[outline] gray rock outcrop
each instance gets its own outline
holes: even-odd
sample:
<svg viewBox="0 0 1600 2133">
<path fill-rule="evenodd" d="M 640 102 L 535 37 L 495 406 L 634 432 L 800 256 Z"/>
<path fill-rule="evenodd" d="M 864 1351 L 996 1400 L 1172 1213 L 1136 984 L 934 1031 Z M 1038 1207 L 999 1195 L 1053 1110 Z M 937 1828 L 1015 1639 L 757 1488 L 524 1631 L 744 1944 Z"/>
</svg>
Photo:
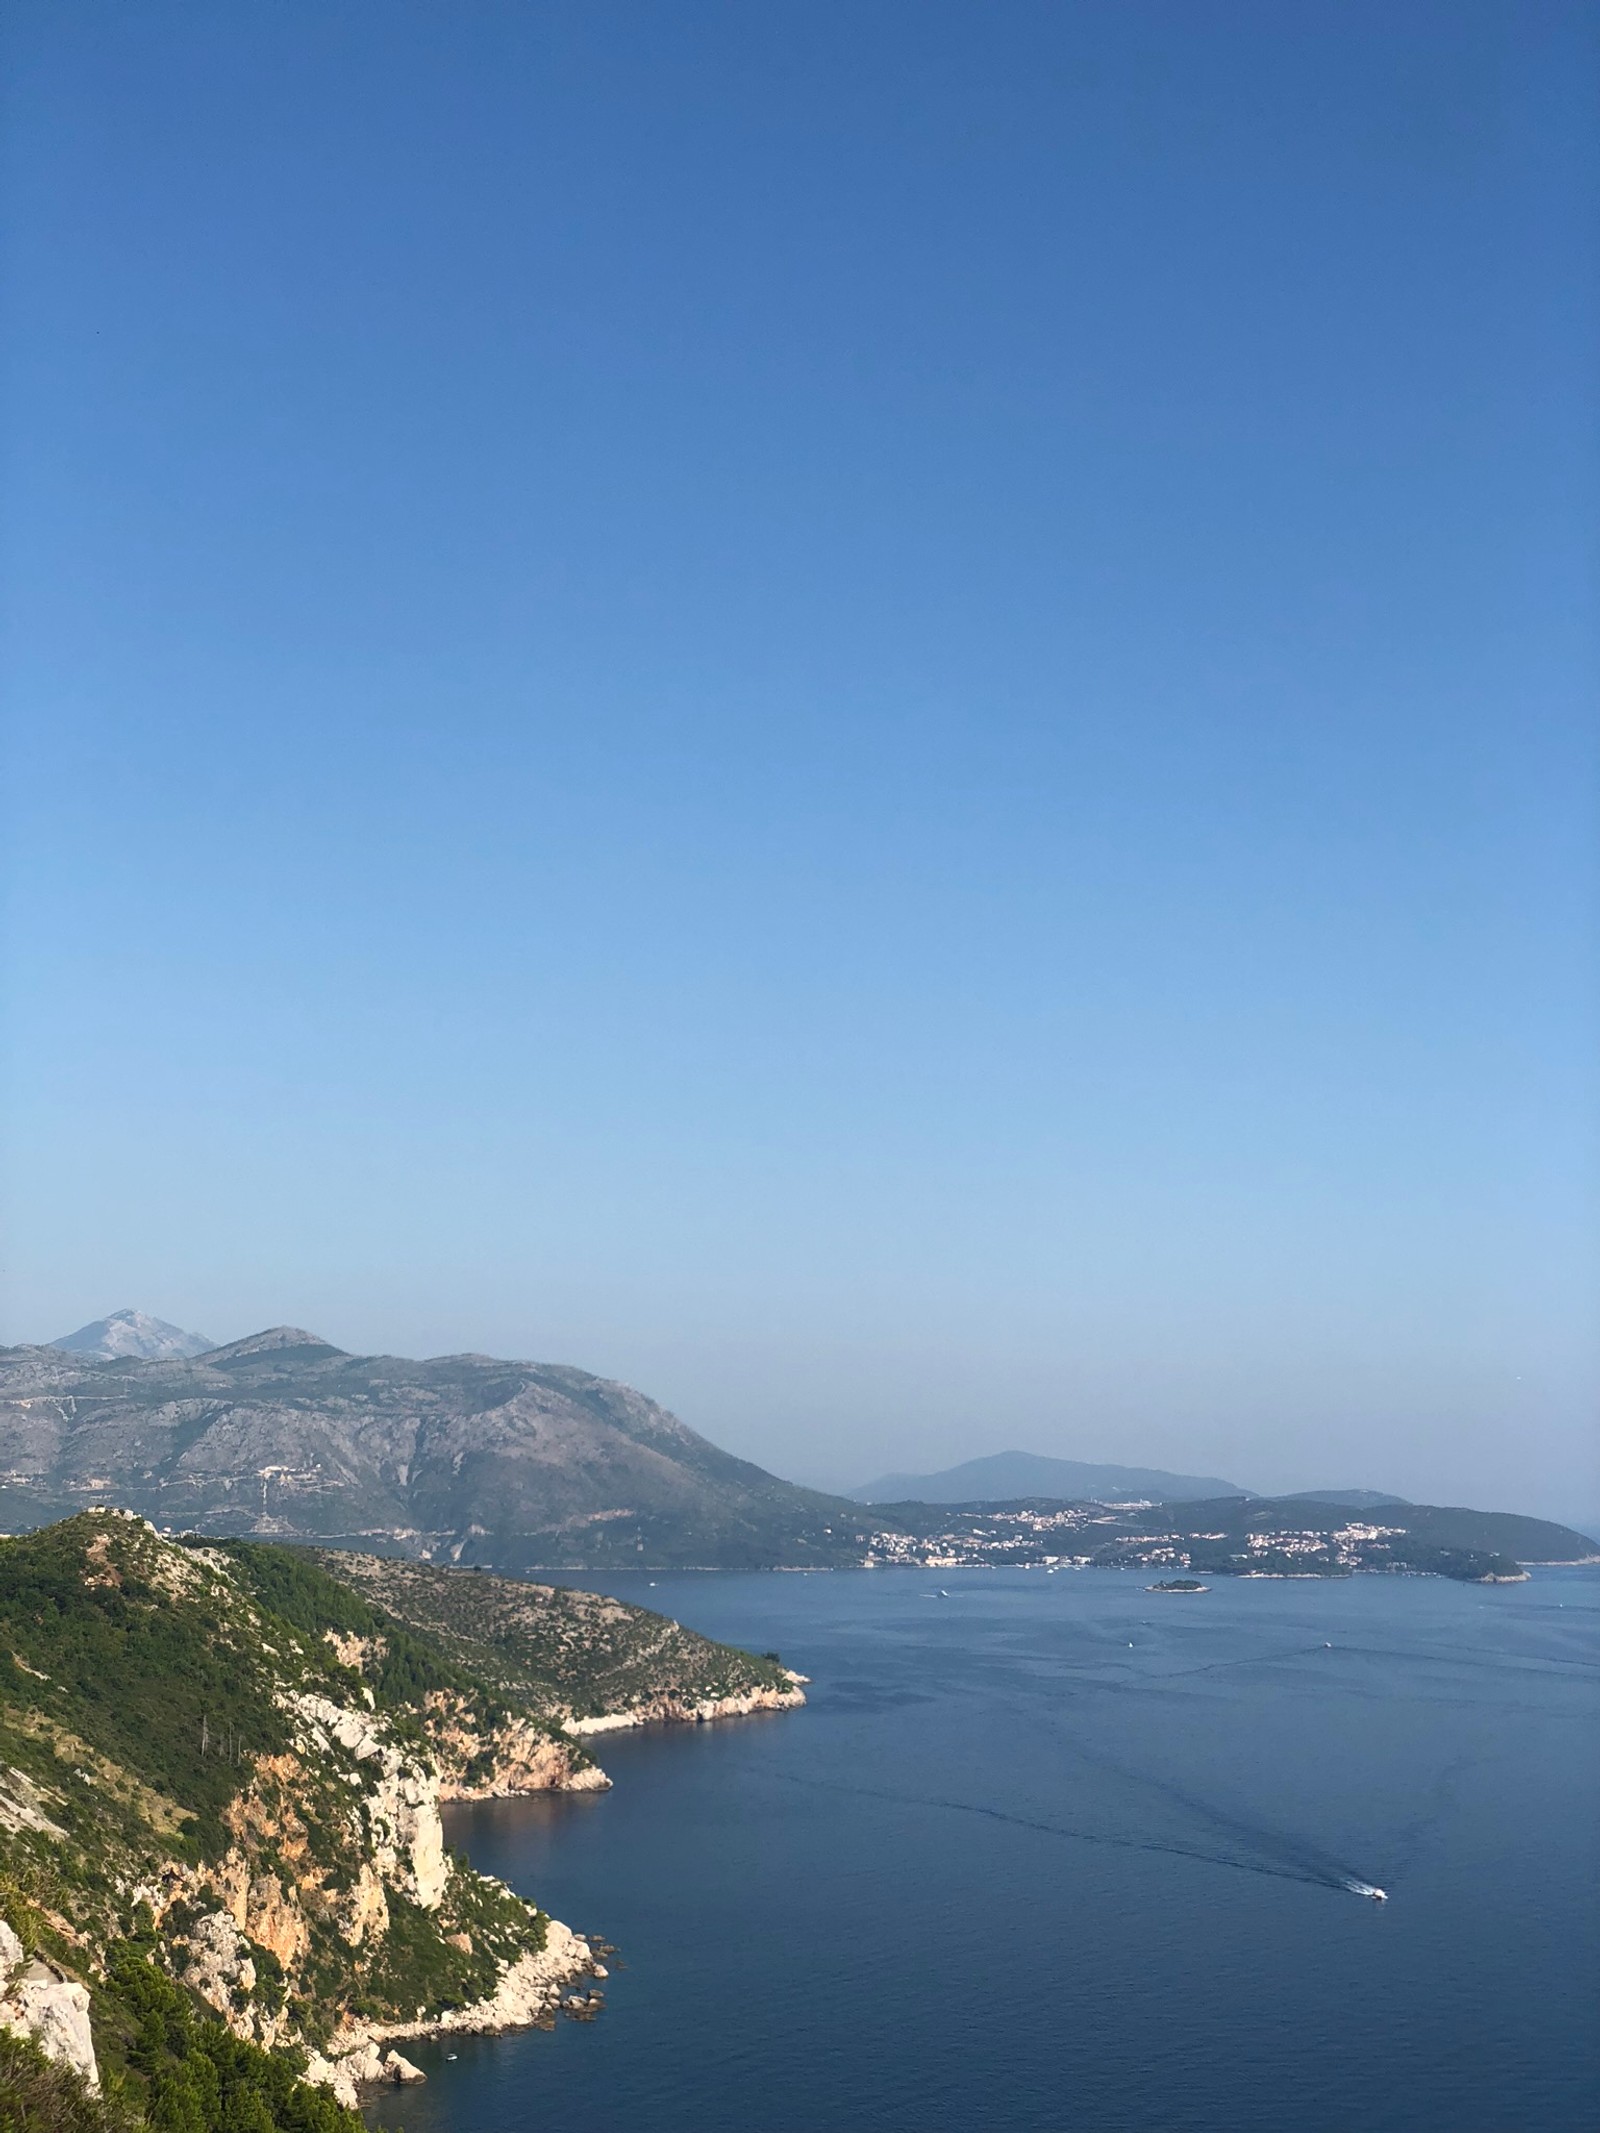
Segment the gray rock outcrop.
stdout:
<svg viewBox="0 0 1600 2133">
<path fill-rule="evenodd" d="M 81 2075 L 91 2090 L 97 2093 L 101 2084 L 89 2020 L 90 1992 L 53 1964 L 38 1958 L 28 1961 L 20 1939 L 8 1924 L 0 1919 L 0 2027 L 31 2038 L 48 2057 L 66 2064 Z"/>
</svg>

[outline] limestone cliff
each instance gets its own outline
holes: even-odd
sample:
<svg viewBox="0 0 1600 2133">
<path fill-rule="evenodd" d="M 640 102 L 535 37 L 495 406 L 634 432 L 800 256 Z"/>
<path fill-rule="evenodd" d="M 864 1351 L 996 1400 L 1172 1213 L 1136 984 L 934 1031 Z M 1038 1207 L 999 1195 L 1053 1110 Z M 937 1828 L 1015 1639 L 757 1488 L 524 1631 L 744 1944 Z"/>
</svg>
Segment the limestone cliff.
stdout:
<svg viewBox="0 0 1600 2133">
<path fill-rule="evenodd" d="M 371 1642 L 400 1657 L 403 1686 L 381 1667 L 370 1681 L 319 1632 L 317 1606 L 331 1597 L 336 1617 L 349 1612 L 351 1597 L 294 1559 L 266 1564 L 168 1541 L 126 1514 L 96 1513 L 0 1546 L 0 1916 L 0 2020 L 98 2083 L 96 2032 L 127 2065 L 126 2018 L 110 1953 L 133 1946 L 244 2043 L 271 2053 L 298 2046 L 309 2052 L 309 2073 L 350 2103 L 375 2035 L 451 2022 L 497 2024 L 549 2010 L 591 1963 L 587 1943 L 446 1851 L 440 1807 L 447 1794 L 603 1779 L 578 1749 L 524 1722 L 393 1624 Z"/>
<path fill-rule="evenodd" d="M 29 1961 L 19 1936 L 4 1920 L 0 1920 L 0 2027 L 32 2039 L 49 2058 L 65 2063 L 80 2075 L 90 2092 L 99 2091 L 100 2080 L 89 2017 L 90 1996 L 86 1988 L 53 1964 L 37 1959 Z"/>
<path fill-rule="evenodd" d="M 449 1636 L 370 1598 L 359 1575 L 338 1579 L 308 1553 L 250 1543 L 176 1543 L 131 1514 L 102 1510 L 0 1545 L 0 2028 L 24 2034 L 93 2087 L 109 2073 L 116 2109 L 167 2096 L 162 2123 L 226 2133 L 239 2114 L 225 2099 L 243 2086 L 272 2122 L 306 2133 L 356 2133 L 343 2115 L 361 2081 L 415 2076 L 395 2042 L 435 2029 L 495 2029 L 554 2017 L 582 1976 L 603 1974 L 588 1941 L 447 1851 L 440 1808 L 445 1801 L 609 1784 L 577 1733 L 652 1719 L 700 1720 L 802 1701 L 794 1675 L 618 1603 L 456 1573 L 431 1572 L 430 1601 L 456 1620 Z M 296 2067 L 339 2101 L 315 2106 Z M 548 1646 L 561 1656 L 541 1674 L 536 1660 Z"/>
<path fill-rule="evenodd" d="M 706 1723 L 768 1711 L 792 1710 L 805 1704 L 802 1675 L 789 1674 L 785 1685 L 763 1684 L 721 1696 L 692 1699 L 678 1693 L 666 1692 L 642 1698 L 624 1710 L 582 1717 L 568 1716 L 564 1722 L 567 1731 L 577 1736 L 605 1733 L 652 1723 Z"/>
</svg>

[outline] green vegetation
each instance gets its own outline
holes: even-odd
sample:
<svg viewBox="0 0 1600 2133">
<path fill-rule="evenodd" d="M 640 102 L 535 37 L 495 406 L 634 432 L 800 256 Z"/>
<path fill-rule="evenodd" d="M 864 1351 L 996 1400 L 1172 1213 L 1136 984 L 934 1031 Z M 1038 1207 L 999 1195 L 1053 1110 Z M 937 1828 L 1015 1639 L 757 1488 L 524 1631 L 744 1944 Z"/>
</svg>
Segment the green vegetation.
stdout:
<svg viewBox="0 0 1600 2133">
<path fill-rule="evenodd" d="M 1405 1567 L 1417 1573 L 1438 1575 L 1463 1582 L 1482 1582 L 1490 1580 L 1517 1580 L 1525 1575 L 1518 1562 L 1504 1554 L 1471 1549 L 1428 1546 L 1412 1542 L 1405 1551 Z"/>
<path fill-rule="evenodd" d="M 122 1513 L 89 1513 L 0 1546 L 0 1908 L 23 1944 L 89 1981 L 97 2048 L 129 2123 L 167 2133 L 348 2133 L 350 2114 L 302 2080 L 295 2052 L 263 2048 L 288 2036 L 322 2049 L 347 2015 L 406 2020 L 491 1995 L 506 1965 L 544 1943 L 546 1920 L 504 1887 L 456 1861 L 421 1901 L 407 1856 L 376 1875 L 374 1845 L 392 1843 L 393 1807 L 367 1809 L 375 1787 L 402 1780 L 421 1798 L 432 1779 L 434 1728 L 503 1725 L 509 1707 L 444 1651 L 291 1551 L 278 1548 L 177 1546 Z M 48 2091 L 91 2128 L 97 2105 L 51 2074 Z M 226 1915 L 247 1886 L 263 1923 L 242 1935 Z M 320 1730 L 341 1710 L 353 1714 L 349 1747 Z M 163 1889 L 159 1918 L 133 1895 Z M 207 2006 L 179 1981 L 206 1978 Z M 260 1935 L 287 1934 L 281 1959 Z"/>
<path fill-rule="evenodd" d="M 111 2101 L 91 2095 L 82 2079 L 72 2070 L 46 2058 L 30 2040 L 0 2029 L 0 2133 L 130 2133 L 133 2122 L 130 2112 Z"/>
<path fill-rule="evenodd" d="M 77 2070 L 45 2057 L 33 2040 L 0 2028 L 0 2133 L 361 2133 L 361 2118 L 300 2077 L 304 2065 L 298 2053 L 270 2053 L 232 2033 L 216 2015 L 198 2005 L 159 1965 L 156 1938 L 147 1926 L 111 1948 L 97 1997 L 103 2094 L 93 2095 Z"/>
<path fill-rule="evenodd" d="M 507 1704 L 487 1691 L 484 1682 L 446 1655 L 436 1643 L 362 1597 L 352 1586 L 330 1575 L 310 1550 L 254 1542 L 221 1541 L 214 1548 L 235 1566 L 240 1581 L 264 1609 L 316 1641 L 334 1635 L 358 1638 L 368 1645 L 359 1676 L 372 1693 L 375 1706 L 403 1725 L 415 1724 L 415 1714 L 432 1696 L 462 1700 L 484 1726 L 494 1726 L 512 1715 Z M 190 1538 L 188 1546 L 208 1546 Z"/>
<path fill-rule="evenodd" d="M 1392 1499 L 1361 1500 L 1313 1495 L 1274 1499 L 1233 1496 L 1198 1502 L 1106 1504 L 1034 1498 L 980 1504 L 906 1503 L 872 1506 L 881 1528 L 873 1535 L 874 1560 L 885 1563 L 1029 1565 L 1052 1561 L 1150 1570 L 1174 1565 L 1209 1574 L 1342 1577 L 1361 1572 L 1404 1572 L 1471 1581 L 1520 1578 L 1519 1559 L 1553 1563 L 1593 1559 L 1600 1549 L 1574 1530 L 1517 1515 L 1414 1504 Z"/>
<path fill-rule="evenodd" d="M 222 1819 L 251 1757 L 282 1752 L 289 1735 L 273 1697 L 273 1675 L 221 1581 L 207 1574 L 175 1579 L 173 1553 L 131 1520 L 113 1527 L 89 1513 L 0 1546 L 0 1629 L 11 1663 L 0 1669 L 0 1708 L 13 1726 L 27 1714 L 44 1735 L 65 1725 L 81 1741 L 183 1808 L 176 1841 L 188 1856 L 215 1857 L 225 1842 Z"/>
<path fill-rule="evenodd" d="M 101 2029 L 114 2029 L 121 2046 L 122 2072 L 116 2087 L 129 2108 L 154 2133 L 360 2133 L 361 2120 L 322 2090 L 300 2079 L 304 2061 L 292 2053 L 273 2053 L 235 2035 L 213 2014 L 202 2012 L 158 1964 L 156 1936 L 150 1933 L 125 1940 L 109 1952 Z"/>
<path fill-rule="evenodd" d="M 686 1709 L 702 1702 L 793 1689 L 777 1654 L 757 1655 L 703 1638 L 665 1617 L 591 1592 L 455 1571 L 389 1558 L 317 1551 L 315 1561 L 329 1576 L 352 1584 L 390 1619 L 401 1618 L 449 1654 L 459 1667 L 526 1713 L 583 1717 L 666 1704 Z"/>
</svg>

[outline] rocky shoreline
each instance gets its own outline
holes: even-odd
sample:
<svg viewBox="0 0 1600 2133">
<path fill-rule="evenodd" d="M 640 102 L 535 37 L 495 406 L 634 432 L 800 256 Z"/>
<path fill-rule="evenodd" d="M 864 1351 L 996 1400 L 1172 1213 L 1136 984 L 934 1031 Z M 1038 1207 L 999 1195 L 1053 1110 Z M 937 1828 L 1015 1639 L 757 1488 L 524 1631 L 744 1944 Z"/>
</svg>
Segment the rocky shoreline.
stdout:
<svg viewBox="0 0 1600 2133">
<path fill-rule="evenodd" d="M 579 2019 L 592 2018 L 604 2004 L 599 1992 L 573 1993 L 586 1980 L 603 1981 L 608 1974 L 596 1943 L 554 1919 L 547 1920 L 543 1950 L 526 1952 L 507 1967 L 490 1997 L 432 2018 L 406 2022 L 352 2024 L 338 2033 L 326 2053 L 309 2053 L 306 2078 L 330 2089 L 340 2102 L 358 2108 L 363 2091 L 374 2086 L 423 2082 L 427 2075 L 395 2048 L 395 2042 L 460 2034 L 498 2034 L 517 2029 L 551 2025 L 562 2012 Z M 804 1677 L 790 1671 L 788 1690 L 760 1688 L 741 1694 L 692 1702 L 669 1695 L 653 1698 L 627 1711 L 564 1720 L 563 1731 L 579 1737 L 661 1724 L 698 1724 L 804 1706 Z M 609 1789 L 613 1780 L 595 1763 L 577 1765 L 561 1756 L 559 1743 L 531 1734 L 529 1755 L 504 1766 L 485 1785 L 445 1784 L 439 1790 L 440 1804 L 529 1795 L 541 1791 L 591 1791 Z"/>
<path fill-rule="evenodd" d="M 566 1718 L 563 1731 L 581 1737 L 635 1728 L 650 1724 L 705 1723 L 767 1711 L 789 1710 L 805 1705 L 804 1685 L 806 1677 L 786 1669 L 791 1686 L 785 1690 L 758 1688 L 736 1695 L 690 1702 L 672 1695 L 658 1696 L 624 1711 L 583 1718 Z"/>
<path fill-rule="evenodd" d="M 403 2048 L 410 2038 L 493 2033 L 597 2015 L 609 1951 L 448 1850 L 442 1810 L 455 1803 L 609 1788 L 585 1735 L 657 1724 L 704 1724 L 804 1704 L 800 1676 L 623 1602 L 453 1571 L 346 1562 L 244 1542 L 172 1538 L 133 1514 L 107 1507 L 8 1541 L 0 1586 L 0 1969 L 0 2040 L 13 2031 L 97 2089 L 96 2037 L 148 2036 L 130 2079 L 175 2103 L 225 2063 L 252 2097 L 304 2075 L 347 2108 L 372 2084 L 423 2079 Z M 116 1652 L 114 1687 L 84 1674 L 84 1650 Z M 300 2091 L 306 2125 L 333 2126 L 330 2103 Z M 360 1589 L 378 1580 L 384 1607 Z"/>
<path fill-rule="evenodd" d="M 515 2029 L 549 2025 L 570 2001 L 569 1988 L 586 1978 L 603 1980 L 607 1973 L 592 1943 L 557 1920 L 548 1920 L 543 1950 L 525 1952 L 504 1971 L 493 1995 L 475 2004 L 446 2011 L 436 2018 L 403 2023 L 353 2024 L 335 2037 L 327 2054 L 309 2054 L 305 2078 L 330 2089 L 341 2103 L 357 2108 L 362 2090 L 374 2085 L 419 2082 L 427 2077 L 394 2047 L 394 2041 L 458 2034 L 497 2034 Z M 582 1998 L 581 2012 L 594 2012 L 597 1994 Z"/>
</svg>

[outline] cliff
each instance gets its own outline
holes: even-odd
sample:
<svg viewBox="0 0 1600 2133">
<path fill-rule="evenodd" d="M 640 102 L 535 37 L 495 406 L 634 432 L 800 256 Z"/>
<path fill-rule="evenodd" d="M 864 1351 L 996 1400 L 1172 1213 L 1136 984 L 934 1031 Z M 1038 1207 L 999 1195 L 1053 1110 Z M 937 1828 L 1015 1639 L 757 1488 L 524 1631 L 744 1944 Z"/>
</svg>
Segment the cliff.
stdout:
<svg viewBox="0 0 1600 2133">
<path fill-rule="evenodd" d="M 549 1596 L 560 1627 L 541 1638 L 534 1593 L 523 1648 L 490 1679 L 468 1663 L 515 1598 L 466 1573 L 434 1572 L 433 1606 L 464 1621 L 450 1643 L 335 1577 L 305 1554 L 245 1542 L 177 1544 L 129 1513 L 95 1511 L 0 1546 L 0 2033 L 22 2034 L 133 2113 L 194 2133 L 230 2133 L 226 2096 L 243 2090 L 293 2133 L 340 2133 L 359 2081 L 410 2075 L 393 2042 L 433 2029 L 494 2029 L 553 2017 L 575 1980 L 599 1970 L 588 1941 L 447 1851 L 439 1808 L 449 1799 L 609 1782 L 564 1720 L 576 1695 L 593 1719 L 676 1705 L 686 1682 L 725 1684 L 734 1700 L 794 1691 L 780 1668 L 705 1642 L 621 1603 Z M 622 1643 L 633 1657 L 640 1694 L 608 1711 L 603 1685 Z M 602 1609 L 610 1630 L 584 1689 L 584 1625 Z M 563 1651 L 561 1680 L 540 1677 L 532 1659 L 542 1641 Z M 662 1635 L 681 1662 L 651 1679 L 644 1655 Z"/>
</svg>

